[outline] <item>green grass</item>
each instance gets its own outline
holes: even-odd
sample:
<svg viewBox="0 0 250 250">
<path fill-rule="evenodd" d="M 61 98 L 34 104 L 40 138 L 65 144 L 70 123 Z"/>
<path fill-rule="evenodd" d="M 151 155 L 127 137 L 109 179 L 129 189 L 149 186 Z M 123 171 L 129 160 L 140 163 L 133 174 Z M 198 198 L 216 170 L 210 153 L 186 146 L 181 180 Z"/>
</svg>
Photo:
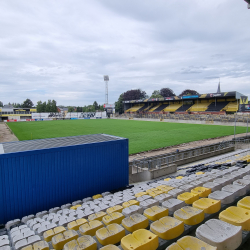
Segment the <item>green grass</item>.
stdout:
<svg viewBox="0 0 250 250">
<path fill-rule="evenodd" d="M 8 125 L 20 141 L 21 140 L 39 139 L 81 135 L 103 133 L 128 138 L 129 140 L 129 153 L 132 154 L 140 152 L 183 143 L 187 143 L 193 141 L 212 138 L 234 134 L 234 127 L 230 126 L 202 125 L 176 123 L 156 122 L 139 121 L 129 120 L 120 120 L 105 119 L 101 120 L 64 120 L 52 121 L 30 122 L 26 122 L 8 123 Z M 237 127 L 237 133 L 244 133 L 247 129 L 243 127 Z"/>
</svg>

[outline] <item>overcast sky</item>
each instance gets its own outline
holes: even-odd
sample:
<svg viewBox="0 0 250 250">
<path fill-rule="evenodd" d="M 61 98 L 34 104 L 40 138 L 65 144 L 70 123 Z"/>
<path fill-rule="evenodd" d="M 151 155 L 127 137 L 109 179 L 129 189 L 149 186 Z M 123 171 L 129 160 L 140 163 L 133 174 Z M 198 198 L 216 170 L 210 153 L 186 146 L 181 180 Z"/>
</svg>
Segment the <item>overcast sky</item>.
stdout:
<svg viewBox="0 0 250 250">
<path fill-rule="evenodd" d="M 150 94 L 156 89 L 167 87 L 172 88 L 176 95 L 188 88 L 196 90 L 200 93 L 216 92 L 220 76 L 222 91 L 237 91 L 250 96 L 250 11 L 243 0 L 99 0 L 62 0 L 58 1 L 50 0 L 1 0 L 0 6 L 0 100 L 5 104 L 9 102 L 22 102 L 28 97 L 35 103 L 40 100 L 56 99 L 57 104 L 82 106 L 92 104 L 95 100 L 102 105 L 105 100 L 105 87 L 102 75 L 108 74 L 110 78 L 109 87 L 109 103 L 114 103 L 122 92 L 132 89 L 140 88 Z"/>
</svg>

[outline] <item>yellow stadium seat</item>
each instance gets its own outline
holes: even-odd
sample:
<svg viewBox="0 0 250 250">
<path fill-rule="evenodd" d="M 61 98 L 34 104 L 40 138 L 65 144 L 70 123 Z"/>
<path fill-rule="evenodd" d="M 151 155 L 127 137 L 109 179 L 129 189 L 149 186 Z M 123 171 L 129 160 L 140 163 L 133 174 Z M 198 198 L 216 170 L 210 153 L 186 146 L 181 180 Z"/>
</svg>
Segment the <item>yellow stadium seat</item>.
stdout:
<svg viewBox="0 0 250 250">
<path fill-rule="evenodd" d="M 76 240 L 73 240 L 65 244 L 63 250 L 97 250 L 97 244 L 95 240 L 90 236 L 89 235 L 85 235 L 80 237 Z"/>
<path fill-rule="evenodd" d="M 174 243 L 172 244 L 168 247 L 167 246 L 166 250 L 185 250 L 176 243 Z"/>
<path fill-rule="evenodd" d="M 185 177 L 181 176 L 179 176 L 174 179 L 183 179 Z"/>
<path fill-rule="evenodd" d="M 203 221 L 205 216 L 204 215 L 204 211 L 193 207 L 186 206 L 174 212 L 174 217 L 179 220 L 184 222 L 184 224 L 191 225 L 196 225 Z"/>
<path fill-rule="evenodd" d="M 162 111 L 167 112 L 174 112 L 182 106 L 182 104 L 180 103 L 169 103 L 171 104 L 162 110 Z"/>
<path fill-rule="evenodd" d="M 111 207 L 106 210 L 107 214 L 110 214 L 114 212 L 120 212 L 121 213 L 124 208 L 123 207 L 119 205 L 114 205 L 116 206 Z"/>
<path fill-rule="evenodd" d="M 200 175 L 204 174 L 204 172 L 196 172 L 196 175 Z"/>
<path fill-rule="evenodd" d="M 201 111 L 206 111 L 208 107 L 210 104 L 209 102 L 203 103 L 198 103 L 197 105 L 197 101 L 195 104 L 188 109 L 188 111 L 194 112 Z"/>
<path fill-rule="evenodd" d="M 164 181 L 170 181 L 171 179 L 172 178 L 168 178 L 164 179 Z"/>
<path fill-rule="evenodd" d="M 139 202 L 136 200 L 131 200 L 126 202 L 125 202 L 121 205 L 125 208 L 129 207 L 133 205 L 138 205 L 139 207 Z"/>
<path fill-rule="evenodd" d="M 52 240 L 51 240 L 53 248 L 57 250 L 59 250 L 63 249 L 64 245 L 70 241 L 74 240 L 78 238 L 78 235 L 76 231 L 72 230 L 69 230 L 62 233 L 56 235 L 52 237 Z"/>
<path fill-rule="evenodd" d="M 37 242 L 32 245 L 27 246 L 21 249 L 22 250 L 49 250 L 49 246 L 47 242 L 43 241 L 39 241 Z"/>
<path fill-rule="evenodd" d="M 137 104 L 133 106 L 125 111 L 126 112 L 136 112 L 137 111 L 145 105 L 143 104 Z"/>
<path fill-rule="evenodd" d="M 43 233 L 44 240 L 47 242 L 50 242 L 53 236 L 57 235 L 57 234 L 62 233 L 67 230 L 62 226 L 58 226 L 60 227 L 57 227 L 53 229 L 48 230 Z"/>
<path fill-rule="evenodd" d="M 21 248 L 21 250 L 33 250 L 33 246 L 32 245 L 28 245 L 28 246 Z"/>
<path fill-rule="evenodd" d="M 32 245 L 28 245 L 28 246 L 21 248 L 21 250 L 33 250 L 33 246 Z"/>
<path fill-rule="evenodd" d="M 88 218 L 89 221 L 96 220 L 102 221 L 102 218 L 106 215 L 108 215 L 104 212 L 100 211 L 101 212 L 98 212 L 94 214 L 89 215 Z"/>
<path fill-rule="evenodd" d="M 121 249 L 114 245 L 109 245 L 105 246 L 99 249 L 102 250 L 119 250 Z"/>
<path fill-rule="evenodd" d="M 207 243 L 202 241 L 197 238 L 190 236 L 184 236 L 175 243 L 169 246 L 166 250 L 217 250 L 217 247 L 212 246 L 208 244 Z"/>
<path fill-rule="evenodd" d="M 216 200 L 208 198 L 202 198 L 194 202 L 192 206 L 199 209 L 204 210 L 205 213 L 208 214 L 212 214 L 218 212 L 221 208 L 221 202 L 220 200 Z"/>
<path fill-rule="evenodd" d="M 99 229 L 96 232 L 96 237 L 97 239 L 103 246 L 111 244 L 116 244 L 120 242 L 121 240 L 125 235 L 125 229 L 121 226 L 117 224 L 111 224 L 106 227 Z"/>
<path fill-rule="evenodd" d="M 244 208 L 231 206 L 232 207 L 230 207 L 223 211 L 219 214 L 219 219 L 226 222 L 236 226 L 242 226 L 242 230 L 250 231 L 250 212 L 249 210 Z"/>
<path fill-rule="evenodd" d="M 122 238 L 121 242 L 121 246 L 123 250 L 155 250 L 158 248 L 159 244 L 158 240 L 158 236 L 154 234 L 147 230 L 143 229 L 140 229 Z"/>
<path fill-rule="evenodd" d="M 232 102 L 234 101 L 230 102 L 221 110 L 223 111 L 224 110 L 228 112 L 234 112 L 238 111 L 238 106 L 237 102 Z"/>
<path fill-rule="evenodd" d="M 201 187 L 197 187 L 193 189 L 192 188 L 191 193 L 196 194 L 200 195 L 198 196 L 200 197 L 204 197 L 202 198 L 209 197 L 207 196 L 211 193 L 211 189 L 209 188 Z"/>
<path fill-rule="evenodd" d="M 168 216 L 168 209 L 165 208 L 160 206 L 153 206 L 144 210 L 144 214 L 149 220 L 154 221 L 158 220 L 163 217 Z"/>
<path fill-rule="evenodd" d="M 91 198 L 96 199 L 104 197 L 100 194 L 96 194 L 98 195 L 95 195 Z"/>
<path fill-rule="evenodd" d="M 137 194 L 136 192 L 135 197 L 139 198 L 138 197 L 144 196 L 142 195 L 147 195 L 147 192 L 140 192 L 138 193 Z"/>
<path fill-rule="evenodd" d="M 183 193 L 177 196 L 177 199 L 184 201 L 187 204 L 191 204 L 197 200 L 199 199 L 199 195 L 198 194 L 194 194 L 189 192 L 184 192 L 186 193 Z"/>
<path fill-rule="evenodd" d="M 170 191 L 175 188 L 170 186 L 164 185 L 159 185 L 161 186 L 157 186 L 157 190 L 158 189 L 166 193 L 169 191 Z"/>
<path fill-rule="evenodd" d="M 70 209 L 75 210 L 79 207 L 81 207 L 81 205 L 76 205 L 71 207 L 70 208 Z"/>
<path fill-rule="evenodd" d="M 79 231 L 82 235 L 86 235 L 95 236 L 96 231 L 101 228 L 105 226 L 101 223 L 101 222 L 97 220 L 92 220 L 94 221 L 91 221 L 82 225 L 79 227 Z"/>
<path fill-rule="evenodd" d="M 147 192 L 148 194 L 149 195 L 153 197 L 153 198 L 156 197 L 156 196 L 161 194 L 164 193 L 164 192 L 160 190 L 155 190 L 157 191 L 153 191 Z"/>
<path fill-rule="evenodd" d="M 70 230 L 74 230 L 78 231 L 80 226 L 83 224 L 89 222 L 85 219 L 78 219 L 75 221 L 71 221 L 73 222 L 68 223 L 67 228 Z"/>
<path fill-rule="evenodd" d="M 239 201 L 238 200 L 237 207 L 239 207 L 244 208 L 250 210 L 250 196 L 247 196 L 245 197 Z"/>
<path fill-rule="evenodd" d="M 149 222 L 147 218 L 143 215 L 136 213 L 137 214 L 132 214 L 131 216 L 126 218 L 122 220 L 122 225 L 127 231 L 132 232 L 133 232 L 139 229 L 145 229 L 149 226 Z"/>
<path fill-rule="evenodd" d="M 161 238 L 165 240 L 170 240 L 176 238 L 181 235 L 184 231 L 184 222 L 176 219 L 172 217 L 166 216 L 157 221 L 153 222 L 150 227 L 150 230 Z"/>
<path fill-rule="evenodd" d="M 114 212 L 110 214 L 103 217 L 102 220 L 105 225 L 113 224 L 114 223 L 121 224 L 122 220 L 126 217 L 121 213 L 117 212 Z"/>
<path fill-rule="evenodd" d="M 145 191 L 148 193 L 149 192 L 160 191 L 156 188 L 152 188 Z"/>
</svg>

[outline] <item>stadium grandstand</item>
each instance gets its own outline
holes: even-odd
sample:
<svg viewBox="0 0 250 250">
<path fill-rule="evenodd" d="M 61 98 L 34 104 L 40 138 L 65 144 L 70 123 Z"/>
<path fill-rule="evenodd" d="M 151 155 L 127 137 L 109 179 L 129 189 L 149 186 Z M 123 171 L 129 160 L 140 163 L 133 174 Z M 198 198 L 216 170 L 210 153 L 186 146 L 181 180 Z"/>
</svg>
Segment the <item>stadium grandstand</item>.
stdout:
<svg viewBox="0 0 250 250">
<path fill-rule="evenodd" d="M 0 247 L 4 250 L 47 250 L 51 249 L 62 250 L 86 249 L 91 250 L 145 250 L 182 250 L 187 249 L 226 250 L 244 249 L 250 237 L 250 177 L 250 157 L 248 149 L 222 157 L 218 157 L 206 164 L 195 165 L 182 170 L 183 174 L 169 176 L 149 182 L 143 182 L 113 191 L 109 190 L 89 197 L 83 197 L 79 200 L 32 214 L 28 214 L 21 218 L 9 221 L 5 224 L 5 228 L 0 229 Z"/>
<path fill-rule="evenodd" d="M 11 105 L 5 105 L 2 107 L 0 107 L 0 121 L 9 120 L 14 120 L 19 119 L 17 120 L 23 119 L 23 120 L 27 119 L 31 119 L 32 115 L 32 113 L 34 113 L 37 111 L 36 108 L 15 108 Z"/>
<path fill-rule="evenodd" d="M 231 92 L 222 92 L 203 94 L 199 94 L 196 92 L 190 94 L 188 91 L 184 91 L 180 96 L 174 96 L 158 98 L 124 101 L 124 109 L 125 113 L 174 113 L 179 114 L 184 113 L 195 114 L 199 113 L 208 114 L 231 114 L 239 111 L 244 112 L 250 112 L 248 97 L 240 93 L 235 91 Z"/>
</svg>

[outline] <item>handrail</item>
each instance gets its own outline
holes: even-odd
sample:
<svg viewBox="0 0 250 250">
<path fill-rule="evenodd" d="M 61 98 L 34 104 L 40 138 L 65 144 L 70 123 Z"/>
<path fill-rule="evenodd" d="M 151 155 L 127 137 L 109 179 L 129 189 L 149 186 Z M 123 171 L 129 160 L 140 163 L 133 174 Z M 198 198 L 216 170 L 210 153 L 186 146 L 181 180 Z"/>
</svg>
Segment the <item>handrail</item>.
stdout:
<svg viewBox="0 0 250 250">
<path fill-rule="evenodd" d="M 144 156 L 142 160 L 140 159 L 135 158 L 132 163 L 132 167 L 136 167 L 137 169 L 137 174 L 139 166 L 148 167 L 148 170 L 156 168 L 160 168 L 167 165 L 171 164 L 179 160 L 184 160 L 193 156 L 198 156 L 203 154 L 217 151 L 234 146 L 236 142 L 232 140 L 233 141 L 224 141 L 220 143 L 212 144 L 206 146 L 198 147 L 179 152 L 159 155 L 152 157 L 146 157 Z M 247 140 L 249 144 L 250 140 Z"/>
</svg>

